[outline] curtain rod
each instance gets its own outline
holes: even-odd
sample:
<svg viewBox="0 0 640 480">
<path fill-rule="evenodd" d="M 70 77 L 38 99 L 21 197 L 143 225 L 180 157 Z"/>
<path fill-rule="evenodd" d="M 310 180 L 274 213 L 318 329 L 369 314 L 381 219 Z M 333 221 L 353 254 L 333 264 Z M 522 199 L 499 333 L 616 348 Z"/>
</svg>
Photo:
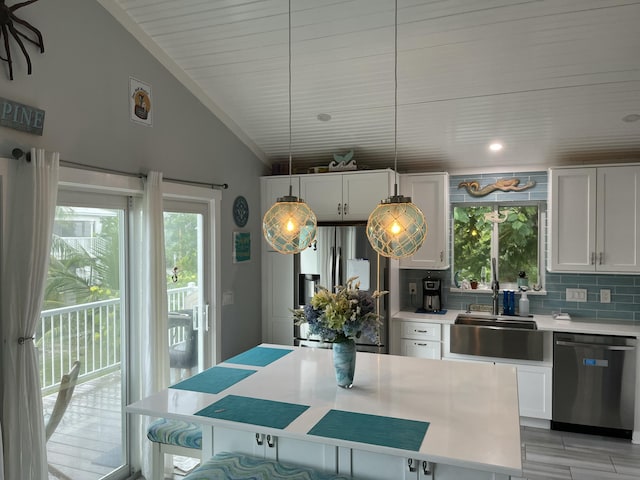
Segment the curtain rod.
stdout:
<svg viewBox="0 0 640 480">
<path fill-rule="evenodd" d="M 60 165 L 63 166 L 77 167 L 83 169 L 94 171 L 142 178 L 146 178 L 146 174 L 140 173 L 134 173 L 99 167 L 68 161 L 60 160 Z M 168 178 L 162 178 L 165 180 L 171 182 L 193 185 L 210 187 L 214 189 L 228 189 L 229 185 L 227 183 L 219 184 Z M 19 148 L 14 148 L 12 151 L 12 155 L 14 159 L 18 160 L 25 156 L 27 162 L 31 162 L 31 154 Z"/>
</svg>

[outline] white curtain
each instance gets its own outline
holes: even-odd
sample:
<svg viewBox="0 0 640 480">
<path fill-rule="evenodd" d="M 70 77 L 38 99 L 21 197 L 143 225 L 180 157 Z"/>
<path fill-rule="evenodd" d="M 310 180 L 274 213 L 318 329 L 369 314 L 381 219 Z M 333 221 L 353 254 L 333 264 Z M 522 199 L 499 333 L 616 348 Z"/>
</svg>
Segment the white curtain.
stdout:
<svg viewBox="0 0 640 480">
<path fill-rule="evenodd" d="M 169 379 L 168 329 L 167 276 L 164 246 L 164 231 L 162 193 L 162 174 L 158 172 L 149 172 L 145 181 L 143 200 L 135 204 L 135 233 L 134 266 L 133 270 L 136 274 L 134 280 L 132 304 L 137 328 L 136 334 L 139 350 L 135 367 L 140 373 L 140 383 L 137 390 L 138 398 L 143 398 L 168 387 Z M 142 472 L 145 478 L 150 479 L 150 442 L 146 441 L 146 432 L 150 422 L 148 416 L 141 416 L 140 421 L 139 439 L 142 446 L 141 459 Z"/>
<path fill-rule="evenodd" d="M 47 159 L 43 149 L 31 149 L 31 162 L 20 161 L 16 166 L 15 175 L 10 184 L 10 197 L 6 223 L 8 238 L 4 254 L 2 287 L 2 319 L 0 323 L 2 338 L 2 376 L 3 382 L 2 415 L 5 473 L 6 479 L 39 480 L 48 478 L 44 425 L 37 353 L 33 339 L 40 318 L 49 261 L 50 248 L 57 196 L 59 169 L 59 153 L 53 153 Z"/>
</svg>

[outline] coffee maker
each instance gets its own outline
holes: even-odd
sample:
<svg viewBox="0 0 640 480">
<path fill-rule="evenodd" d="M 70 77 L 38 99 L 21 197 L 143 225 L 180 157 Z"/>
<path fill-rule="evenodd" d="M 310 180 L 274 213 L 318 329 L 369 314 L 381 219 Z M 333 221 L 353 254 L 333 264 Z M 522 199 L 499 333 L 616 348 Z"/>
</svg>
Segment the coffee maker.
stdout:
<svg viewBox="0 0 640 480">
<path fill-rule="evenodd" d="M 433 279 L 429 277 L 423 279 L 422 283 L 423 285 L 423 309 L 427 312 L 439 312 L 441 309 L 441 281 L 438 279 Z"/>
</svg>

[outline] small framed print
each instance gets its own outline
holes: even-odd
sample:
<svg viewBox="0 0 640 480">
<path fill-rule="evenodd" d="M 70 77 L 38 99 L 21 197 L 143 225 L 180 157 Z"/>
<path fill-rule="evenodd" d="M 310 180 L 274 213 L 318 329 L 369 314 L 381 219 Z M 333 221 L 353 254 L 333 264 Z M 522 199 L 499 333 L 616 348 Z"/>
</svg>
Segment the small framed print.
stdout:
<svg viewBox="0 0 640 480">
<path fill-rule="evenodd" d="M 129 77 L 129 89 L 130 119 L 136 123 L 147 126 L 152 126 L 153 120 L 153 104 L 152 99 L 151 86 L 143 82 L 132 77 Z"/>
<path fill-rule="evenodd" d="M 239 263 L 246 262 L 250 260 L 251 249 L 250 232 L 233 232 L 233 263 Z"/>
</svg>

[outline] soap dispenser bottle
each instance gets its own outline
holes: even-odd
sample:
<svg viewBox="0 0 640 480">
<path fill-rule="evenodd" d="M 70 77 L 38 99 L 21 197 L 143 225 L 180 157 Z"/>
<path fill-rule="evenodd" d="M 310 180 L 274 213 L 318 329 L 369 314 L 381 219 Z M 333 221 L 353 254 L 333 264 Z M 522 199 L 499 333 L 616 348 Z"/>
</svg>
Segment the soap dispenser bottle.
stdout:
<svg viewBox="0 0 640 480">
<path fill-rule="evenodd" d="M 525 316 L 525 317 L 529 315 L 529 301 L 527 297 L 527 293 L 525 289 L 523 289 L 521 293 L 521 297 L 519 301 L 519 315 L 521 316 Z"/>
</svg>

